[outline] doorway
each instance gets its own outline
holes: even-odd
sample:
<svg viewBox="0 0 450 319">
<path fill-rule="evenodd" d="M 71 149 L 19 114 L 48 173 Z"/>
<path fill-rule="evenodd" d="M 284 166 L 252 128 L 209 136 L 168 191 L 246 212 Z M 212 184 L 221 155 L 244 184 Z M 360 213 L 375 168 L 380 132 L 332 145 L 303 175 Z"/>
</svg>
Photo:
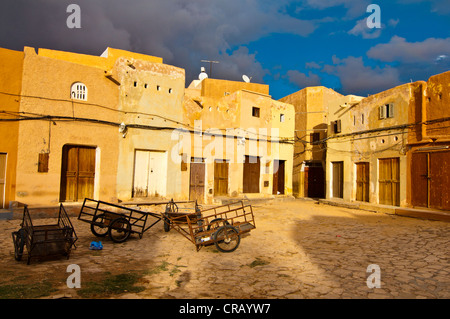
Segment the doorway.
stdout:
<svg viewBox="0 0 450 319">
<path fill-rule="evenodd" d="M 271 192 L 275 195 L 285 194 L 285 160 L 274 160 L 274 164 L 273 183 L 273 192 Z"/>
<path fill-rule="evenodd" d="M 5 208 L 5 195 L 6 177 L 6 172 L 7 154 L 5 153 L 0 153 L 0 208 Z"/>
<path fill-rule="evenodd" d="M 166 196 L 167 164 L 167 156 L 166 152 L 159 151 L 139 150 L 135 150 L 134 178 L 132 194 L 133 197 L 151 197 Z"/>
<path fill-rule="evenodd" d="M 359 162 L 361 163 L 356 163 L 356 200 L 359 201 L 369 202 L 369 184 L 370 179 L 369 174 L 369 163 L 367 162 Z"/>
<path fill-rule="evenodd" d="M 315 162 L 309 162 L 305 163 L 304 174 L 305 174 L 304 179 L 305 192 L 305 196 L 311 198 L 325 198 L 325 184 L 324 171 L 321 163 Z"/>
<path fill-rule="evenodd" d="M 344 183 L 343 178 L 343 162 L 333 162 L 332 165 L 332 179 L 333 177 L 332 184 L 332 193 L 334 198 L 343 198 L 343 187 Z"/>
<path fill-rule="evenodd" d="M 243 170 L 243 193 L 259 193 L 260 175 L 260 157 L 250 156 L 246 155 Z"/>
<path fill-rule="evenodd" d="M 400 175 L 399 158 L 386 158 L 384 159 L 379 159 L 379 203 L 385 205 L 400 206 Z"/>
<path fill-rule="evenodd" d="M 65 145 L 63 148 L 62 161 L 62 165 L 60 197 L 60 201 L 71 202 L 75 202 L 83 200 L 86 198 L 92 198 L 94 193 L 95 171 L 95 166 L 96 148 L 92 147 L 75 145 Z"/>
<path fill-rule="evenodd" d="M 205 164 L 203 159 L 193 158 L 190 164 L 190 179 L 189 196 L 190 200 L 195 200 L 199 203 L 204 203 L 205 175 Z"/>
<path fill-rule="evenodd" d="M 450 151 L 440 151 L 436 152 L 418 152 L 412 154 L 411 173 L 411 200 L 413 206 L 430 208 L 444 210 L 450 210 L 450 190 L 448 186 L 450 182 L 450 172 L 447 167 L 450 167 Z"/>
<path fill-rule="evenodd" d="M 214 195 L 216 196 L 227 195 L 228 193 L 228 181 L 229 163 L 223 160 L 216 160 L 214 164 Z"/>
</svg>

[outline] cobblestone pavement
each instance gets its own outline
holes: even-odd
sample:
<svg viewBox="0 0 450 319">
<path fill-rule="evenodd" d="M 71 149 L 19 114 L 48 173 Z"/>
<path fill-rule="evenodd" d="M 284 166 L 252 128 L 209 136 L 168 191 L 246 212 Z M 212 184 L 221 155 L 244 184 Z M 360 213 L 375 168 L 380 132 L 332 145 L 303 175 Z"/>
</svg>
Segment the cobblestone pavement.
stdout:
<svg viewBox="0 0 450 319">
<path fill-rule="evenodd" d="M 50 280 L 59 283 L 53 296 L 63 295 L 78 298 L 77 290 L 67 288 L 66 281 L 68 274 L 65 270 L 69 264 L 78 264 L 81 268 L 81 286 L 105 273 L 122 273 L 133 270 L 146 270 L 138 285 L 147 287 L 144 291 L 137 293 L 125 292 L 112 298 L 188 298 L 192 299 L 207 298 L 290 298 L 294 299 L 311 298 L 434 298 L 445 299 L 450 298 L 450 274 L 449 255 L 450 223 L 425 220 L 316 204 L 312 201 L 292 200 L 253 205 L 257 229 L 242 237 L 240 247 L 232 253 L 219 253 L 214 246 L 203 247 L 198 253 L 195 246 L 175 231 L 164 232 L 161 223 L 148 230 L 141 239 L 135 235 L 123 244 L 115 244 L 106 238 L 102 240 L 104 247 L 101 251 L 89 251 L 89 242 L 100 240 L 92 235 L 89 224 L 71 218 L 79 239 L 69 259 L 35 261 L 28 265 L 14 260 L 11 232 L 19 228 L 20 220 L 0 221 L 0 286 L 14 282 L 28 282 Z M 371 288 L 367 287 L 367 267 L 373 263 L 380 267 L 381 288 Z"/>
</svg>

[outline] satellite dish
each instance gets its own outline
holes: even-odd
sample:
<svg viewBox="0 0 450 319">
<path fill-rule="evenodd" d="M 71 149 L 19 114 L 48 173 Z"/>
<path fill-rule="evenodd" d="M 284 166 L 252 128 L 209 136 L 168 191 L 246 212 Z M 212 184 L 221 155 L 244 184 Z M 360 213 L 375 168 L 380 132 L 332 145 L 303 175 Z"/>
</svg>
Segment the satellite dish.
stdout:
<svg viewBox="0 0 450 319">
<path fill-rule="evenodd" d="M 250 83 L 251 79 L 251 76 L 250 79 L 247 75 L 243 75 L 242 77 L 244 81 L 244 82 L 249 83 Z"/>
<path fill-rule="evenodd" d="M 205 73 L 205 68 L 203 67 L 201 67 L 201 72 L 198 77 L 200 81 L 205 80 L 203 79 L 208 78 L 208 76 L 206 72 Z"/>
</svg>

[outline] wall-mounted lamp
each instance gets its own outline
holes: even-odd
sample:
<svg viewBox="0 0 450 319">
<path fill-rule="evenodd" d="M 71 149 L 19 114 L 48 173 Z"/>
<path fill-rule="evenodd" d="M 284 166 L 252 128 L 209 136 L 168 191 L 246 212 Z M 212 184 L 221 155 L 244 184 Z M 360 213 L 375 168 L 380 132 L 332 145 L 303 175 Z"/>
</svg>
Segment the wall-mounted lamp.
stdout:
<svg viewBox="0 0 450 319">
<path fill-rule="evenodd" d="M 127 133 L 127 128 L 125 124 L 125 123 L 122 122 L 119 126 L 119 133 L 122 134 L 123 134 L 123 138 L 125 138 Z"/>
</svg>

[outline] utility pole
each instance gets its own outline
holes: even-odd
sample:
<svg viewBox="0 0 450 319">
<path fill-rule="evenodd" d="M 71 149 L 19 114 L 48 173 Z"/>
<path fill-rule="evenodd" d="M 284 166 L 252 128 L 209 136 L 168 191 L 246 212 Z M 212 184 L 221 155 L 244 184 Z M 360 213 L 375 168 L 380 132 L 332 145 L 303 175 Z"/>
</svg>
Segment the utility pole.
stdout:
<svg viewBox="0 0 450 319">
<path fill-rule="evenodd" d="M 215 63 L 219 63 L 219 61 L 203 60 L 200 61 L 203 62 L 208 63 L 210 64 L 209 77 L 212 78 L 212 64 Z"/>
</svg>

